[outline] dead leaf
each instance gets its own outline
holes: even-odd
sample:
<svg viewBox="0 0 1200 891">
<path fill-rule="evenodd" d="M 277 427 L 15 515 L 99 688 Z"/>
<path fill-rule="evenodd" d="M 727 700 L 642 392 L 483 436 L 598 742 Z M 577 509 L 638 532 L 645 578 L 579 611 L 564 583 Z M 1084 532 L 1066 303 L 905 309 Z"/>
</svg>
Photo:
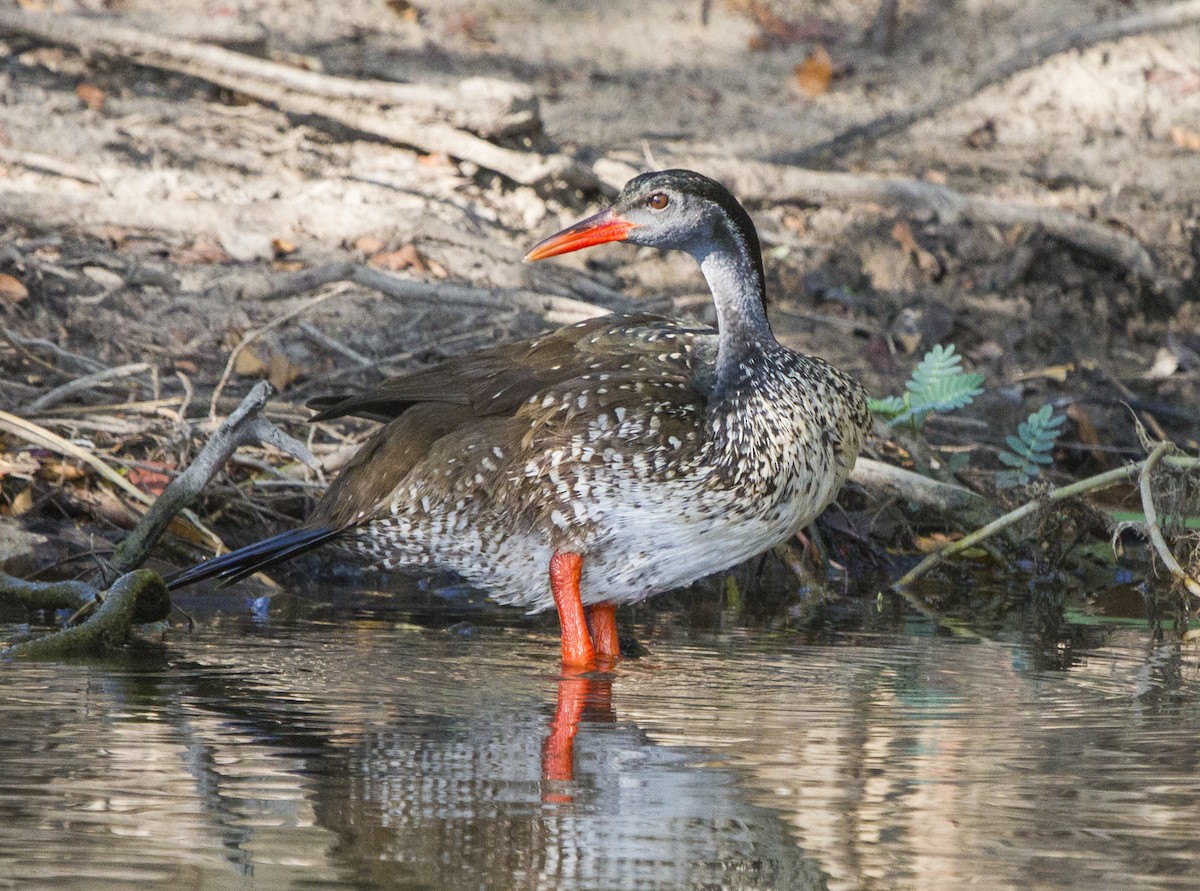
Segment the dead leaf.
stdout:
<svg viewBox="0 0 1200 891">
<path fill-rule="evenodd" d="M 230 262 L 232 258 L 219 244 L 205 237 L 201 236 L 188 245 L 171 252 L 171 259 L 182 264 L 217 264 Z"/>
<path fill-rule="evenodd" d="M 436 153 L 423 154 L 418 156 L 418 162 L 421 166 L 432 167 L 452 167 L 453 163 L 448 155 L 442 152 L 434 152 Z"/>
<path fill-rule="evenodd" d="M 27 453 L 21 452 L 0 455 L 0 478 L 9 477 L 16 479 L 32 480 L 39 469 L 39 462 Z"/>
<path fill-rule="evenodd" d="M 997 126 L 994 120 L 990 118 L 967 134 L 963 141 L 967 148 L 977 150 L 993 148 L 997 142 Z"/>
<path fill-rule="evenodd" d="M 290 361 L 284 353 L 273 353 L 270 359 L 268 375 L 269 383 L 278 391 L 282 391 L 299 377 L 303 371 L 302 367 Z"/>
<path fill-rule="evenodd" d="M 234 374 L 245 377 L 261 377 L 268 369 L 267 362 L 256 352 L 251 347 L 239 351 L 234 363 Z"/>
<path fill-rule="evenodd" d="M 76 89 L 76 93 L 79 99 L 90 109 L 94 111 L 101 111 L 104 107 L 106 96 L 104 90 L 93 84 L 84 82 L 77 85 Z"/>
<path fill-rule="evenodd" d="M 26 488 L 15 496 L 10 506 L 10 514 L 13 516 L 19 516 L 28 512 L 33 507 L 33 500 L 32 489 Z"/>
<path fill-rule="evenodd" d="M 28 290 L 19 280 L 12 276 L 4 273 L 0 273 L 0 303 L 16 304 L 24 300 L 29 296 Z"/>
<path fill-rule="evenodd" d="M 914 541 L 916 549 L 921 553 L 930 553 L 941 549 L 950 543 L 963 537 L 962 532 L 944 533 L 935 532 L 927 536 L 917 536 Z"/>
<path fill-rule="evenodd" d="M 171 481 L 171 476 L 163 471 L 174 468 L 162 462 L 150 461 L 144 461 L 141 466 L 137 466 L 130 469 L 127 475 L 128 480 L 134 485 L 148 494 L 160 496 Z"/>
<path fill-rule="evenodd" d="M 420 16 L 420 11 L 408 0 L 386 0 L 385 5 L 390 10 L 403 21 L 409 23 L 418 23 Z"/>
<path fill-rule="evenodd" d="M 1065 382 L 1068 374 L 1076 370 L 1076 366 L 1073 362 L 1063 364 L 1047 366 L 1036 370 L 1017 374 L 1012 379 L 1013 384 L 1036 379 L 1048 379 L 1061 383 Z"/>
<path fill-rule="evenodd" d="M 39 468 L 39 476 L 57 482 L 75 482 L 88 477 L 88 471 L 77 463 L 70 461 L 65 461 L 54 458 L 50 458 L 42 461 Z"/>
<path fill-rule="evenodd" d="M 353 244 L 355 249 L 365 254 L 370 255 L 382 251 L 385 246 L 385 242 L 376 236 L 364 235 L 355 240 Z"/>
<path fill-rule="evenodd" d="M 118 274 L 106 268 L 98 266 L 85 266 L 83 269 L 84 274 L 94 282 L 98 284 L 107 291 L 113 291 L 123 286 L 125 282 L 123 278 Z"/>
<path fill-rule="evenodd" d="M 377 253 L 371 256 L 369 260 L 370 265 L 386 270 L 395 271 L 411 268 L 420 273 L 429 273 L 429 266 L 427 262 L 412 244 L 407 244 L 394 251 Z"/>
<path fill-rule="evenodd" d="M 276 257 L 283 257 L 296 252 L 298 248 L 296 244 L 284 238 L 274 238 L 271 242 L 272 249 Z"/>
<path fill-rule="evenodd" d="M 914 256 L 919 268 L 923 271 L 929 273 L 937 273 L 940 269 L 940 264 L 935 256 L 921 247 L 916 240 L 908 223 L 901 219 L 895 225 L 891 233 L 892 237 L 900 246 L 904 250 Z"/>
<path fill-rule="evenodd" d="M 294 272 L 299 271 L 305 268 L 307 264 L 301 260 L 277 260 L 272 265 L 273 269 L 284 272 Z"/>
<path fill-rule="evenodd" d="M 833 75 L 833 67 L 831 58 L 823 46 L 817 45 L 805 60 L 794 67 L 794 79 L 798 88 L 808 96 L 813 97 L 821 95 L 827 91 Z"/>
<path fill-rule="evenodd" d="M 1192 151 L 1200 151 L 1200 132 L 1186 129 L 1182 127 L 1177 126 L 1170 129 L 1170 137 L 1177 147 Z"/>
</svg>

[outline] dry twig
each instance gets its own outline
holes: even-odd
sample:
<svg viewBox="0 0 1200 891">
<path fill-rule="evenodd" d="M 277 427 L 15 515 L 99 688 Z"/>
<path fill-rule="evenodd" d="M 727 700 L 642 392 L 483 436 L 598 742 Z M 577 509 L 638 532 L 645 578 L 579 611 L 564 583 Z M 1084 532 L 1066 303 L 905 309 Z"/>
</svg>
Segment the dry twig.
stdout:
<svg viewBox="0 0 1200 891">
<path fill-rule="evenodd" d="M 1160 527 L 1152 491 L 1151 484 L 1153 470 L 1175 447 L 1169 442 L 1160 442 L 1153 449 L 1142 465 L 1139 475 L 1139 488 L 1145 521 L 1146 532 L 1155 551 L 1169 572 L 1194 596 L 1200 597 L 1200 582 L 1179 564 L 1166 541 Z"/>
</svg>

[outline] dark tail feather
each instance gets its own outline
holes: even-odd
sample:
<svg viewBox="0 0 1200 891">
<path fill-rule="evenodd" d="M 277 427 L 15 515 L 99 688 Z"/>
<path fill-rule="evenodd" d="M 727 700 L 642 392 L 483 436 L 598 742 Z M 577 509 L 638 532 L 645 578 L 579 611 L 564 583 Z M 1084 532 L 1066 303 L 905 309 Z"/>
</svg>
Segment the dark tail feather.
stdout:
<svg viewBox="0 0 1200 891">
<path fill-rule="evenodd" d="M 168 576 L 165 580 L 169 589 L 174 590 L 208 578 L 218 577 L 223 585 L 228 585 L 315 547 L 342 534 L 343 529 L 317 528 L 292 530 L 241 548 Z"/>
</svg>

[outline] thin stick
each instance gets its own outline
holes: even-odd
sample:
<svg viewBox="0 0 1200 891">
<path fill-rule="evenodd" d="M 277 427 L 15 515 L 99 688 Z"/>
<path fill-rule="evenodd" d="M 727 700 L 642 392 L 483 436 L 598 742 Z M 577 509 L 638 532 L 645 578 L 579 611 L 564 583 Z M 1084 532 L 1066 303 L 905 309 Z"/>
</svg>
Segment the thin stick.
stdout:
<svg viewBox="0 0 1200 891">
<path fill-rule="evenodd" d="M 76 379 L 51 390 L 20 409 L 23 414 L 36 414 L 61 402 L 82 391 L 90 390 L 96 385 L 109 381 L 147 372 L 152 369 L 148 363 L 138 362 L 106 369 Z"/>
<path fill-rule="evenodd" d="M 1142 469 L 1139 476 L 1139 487 L 1147 532 L 1154 549 L 1166 567 L 1185 587 L 1194 596 L 1200 597 L 1200 582 L 1180 566 L 1167 543 L 1161 531 L 1151 488 L 1152 471 L 1174 447 L 1171 442 L 1160 442 L 1142 464 Z"/>
</svg>

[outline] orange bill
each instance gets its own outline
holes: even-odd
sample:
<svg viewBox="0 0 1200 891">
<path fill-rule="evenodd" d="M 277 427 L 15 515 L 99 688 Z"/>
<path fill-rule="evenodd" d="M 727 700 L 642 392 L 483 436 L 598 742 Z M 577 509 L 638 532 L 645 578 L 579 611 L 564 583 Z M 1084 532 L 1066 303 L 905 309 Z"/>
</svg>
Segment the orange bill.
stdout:
<svg viewBox="0 0 1200 891">
<path fill-rule="evenodd" d="M 571 226 L 544 240 L 527 253 L 524 259 L 528 261 L 534 261 L 578 250 L 587 247 L 608 242 L 625 240 L 629 232 L 636 224 L 620 218 L 610 210 L 606 210 Z"/>
</svg>

